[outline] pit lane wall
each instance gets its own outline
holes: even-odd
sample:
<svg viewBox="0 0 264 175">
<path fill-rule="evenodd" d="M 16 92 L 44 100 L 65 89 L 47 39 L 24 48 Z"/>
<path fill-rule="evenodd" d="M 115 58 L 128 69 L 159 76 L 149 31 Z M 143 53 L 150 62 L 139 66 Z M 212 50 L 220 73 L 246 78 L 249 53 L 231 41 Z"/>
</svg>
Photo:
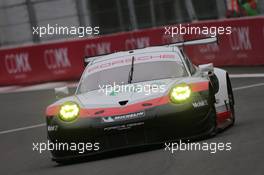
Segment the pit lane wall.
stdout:
<svg viewBox="0 0 264 175">
<path fill-rule="evenodd" d="M 180 35 L 172 37 L 165 35 L 165 27 L 149 29 L 132 32 L 127 32 L 94 38 L 74 40 L 32 45 L 14 48 L 0 48 L 0 86 L 32 84 L 37 83 L 51 81 L 56 81 L 75 80 L 79 78 L 83 70 L 83 59 L 84 55 L 92 56 L 102 54 L 114 52 L 122 50 L 128 50 L 178 41 L 183 39 Z M 186 51 L 195 64 L 202 64 L 212 62 L 216 66 L 225 66 L 264 65 L 263 47 L 264 31 L 264 17 L 255 17 L 253 18 L 246 18 L 196 22 L 192 23 L 191 26 L 209 27 L 214 26 L 232 27 L 232 35 L 219 35 L 219 45 L 215 44 L 199 46 L 187 46 Z M 201 37 L 196 35 L 187 35 L 184 39 Z"/>
</svg>

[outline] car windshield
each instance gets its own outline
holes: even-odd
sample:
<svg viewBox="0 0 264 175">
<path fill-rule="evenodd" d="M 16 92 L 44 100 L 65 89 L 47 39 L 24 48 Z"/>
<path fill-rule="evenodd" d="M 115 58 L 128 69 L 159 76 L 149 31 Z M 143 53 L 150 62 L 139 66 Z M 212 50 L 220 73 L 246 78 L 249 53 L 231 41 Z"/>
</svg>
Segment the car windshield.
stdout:
<svg viewBox="0 0 264 175">
<path fill-rule="evenodd" d="M 137 63 L 136 60 L 134 66 L 133 78 L 131 83 L 135 83 L 154 80 L 158 80 L 172 78 L 176 78 L 188 76 L 187 72 L 183 64 L 180 59 L 176 60 L 175 60 L 163 61 L 165 60 L 160 61 L 148 62 Z M 129 64 L 121 66 L 106 69 L 92 73 L 87 68 L 82 78 L 78 89 L 77 94 L 83 93 L 99 89 L 101 87 L 108 85 L 112 85 L 117 84 L 121 85 L 128 84 L 129 78 L 129 73 L 131 69 L 131 60 Z"/>
</svg>

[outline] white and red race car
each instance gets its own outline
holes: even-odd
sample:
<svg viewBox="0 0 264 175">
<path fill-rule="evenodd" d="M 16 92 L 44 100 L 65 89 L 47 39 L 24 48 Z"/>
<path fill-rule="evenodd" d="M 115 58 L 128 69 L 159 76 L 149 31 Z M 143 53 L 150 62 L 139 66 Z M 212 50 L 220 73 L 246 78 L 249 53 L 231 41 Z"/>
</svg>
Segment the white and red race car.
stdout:
<svg viewBox="0 0 264 175">
<path fill-rule="evenodd" d="M 100 143 L 100 151 L 90 151 L 80 154 L 78 152 L 61 150 L 52 151 L 53 159 L 58 162 L 77 157 L 90 155 L 102 152 L 138 146 L 160 143 L 172 140 L 187 139 L 205 136 L 211 136 L 216 134 L 218 130 L 233 125 L 235 120 L 234 109 L 234 99 L 230 80 L 227 72 L 223 69 L 215 68 L 210 64 L 195 66 L 183 51 L 182 47 L 190 45 L 209 44 L 217 41 L 217 38 L 206 38 L 198 40 L 187 41 L 164 46 L 156 46 L 128 51 L 124 51 L 86 59 L 87 66 L 81 78 L 77 89 L 74 95 L 63 98 L 52 104 L 46 110 L 48 138 L 51 142 L 72 142 L 76 143 L 83 142 Z"/>
</svg>

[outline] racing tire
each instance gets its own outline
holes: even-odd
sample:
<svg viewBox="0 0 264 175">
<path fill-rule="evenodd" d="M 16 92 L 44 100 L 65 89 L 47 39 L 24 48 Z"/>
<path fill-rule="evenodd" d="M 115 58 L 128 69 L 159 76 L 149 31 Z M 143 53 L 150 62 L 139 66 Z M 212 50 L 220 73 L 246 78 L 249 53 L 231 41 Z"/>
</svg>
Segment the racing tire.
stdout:
<svg viewBox="0 0 264 175">
<path fill-rule="evenodd" d="M 227 85 L 228 99 L 229 102 L 228 103 L 231 113 L 231 118 L 230 116 L 231 120 L 231 125 L 232 127 L 235 123 L 235 113 L 234 104 L 235 104 L 233 92 L 231 82 L 228 74 L 226 75 L 227 77 L 226 76 L 227 81 Z"/>
<path fill-rule="evenodd" d="M 216 116 L 217 116 L 216 113 L 215 107 L 212 107 L 212 111 L 210 117 L 210 123 L 211 121 L 213 126 L 211 130 L 211 131 L 208 136 L 211 137 L 215 137 L 213 136 L 217 135 L 218 132 Z"/>
<path fill-rule="evenodd" d="M 217 122 L 217 115 L 215 107 L 215 96 L 213 92 L 214 92 L 212 88 L 212 87 L 211 85 L 209 89 L 210 95 L 209 93 L 210 97 L 209 103 L 211 106 L 211 111 L 212 109 L 210 116 L 210 121 L 208 122 L 212 123 L 213 126 L 210 133 L 208 135 L 209 137 L 213 137 L 218 133 Z"/>
</svg>

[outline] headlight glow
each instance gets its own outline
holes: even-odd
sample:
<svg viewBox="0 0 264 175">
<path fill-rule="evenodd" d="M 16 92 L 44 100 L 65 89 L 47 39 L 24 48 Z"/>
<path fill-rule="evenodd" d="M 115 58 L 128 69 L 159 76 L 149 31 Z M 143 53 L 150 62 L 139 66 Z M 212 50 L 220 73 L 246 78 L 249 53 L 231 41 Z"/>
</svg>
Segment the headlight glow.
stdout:
<svg viewBox="0 0 264 175">
<path fill-rule="evenodd" d="M 79 105 L 73 102 L 67 102 L 63 104 L 60 109 L 59 114 L 59 118 L 64 121 L 69 122 L 74 120 L 78 117 L 80 110 Z"/>
<path fill-rule="evenodd" d="M 178 85 L 173 88 L 170 93 L 170 98 L 173 103 L 176 103 L 181 102 L 186 100 L 190 97 L 191 93 L 191 91 L 190 87 L 186 84 L 181 84 L 183 85 Z"/>
</svg>

